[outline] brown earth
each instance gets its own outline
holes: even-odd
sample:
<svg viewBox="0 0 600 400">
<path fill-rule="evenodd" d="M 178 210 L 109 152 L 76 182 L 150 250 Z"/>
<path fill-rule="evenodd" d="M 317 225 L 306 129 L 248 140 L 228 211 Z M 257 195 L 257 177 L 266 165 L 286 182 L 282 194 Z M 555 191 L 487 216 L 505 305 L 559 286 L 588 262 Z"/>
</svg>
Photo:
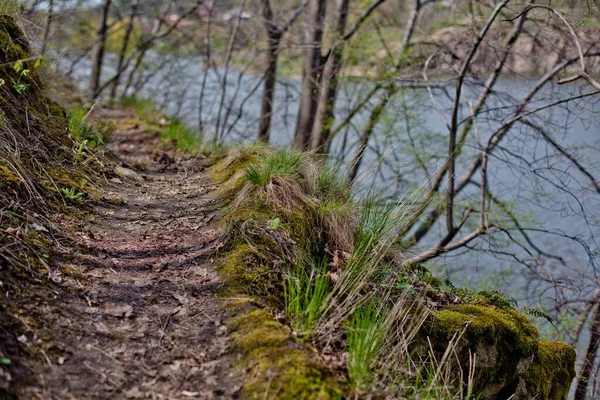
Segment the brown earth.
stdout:
<svg viewBox="0 0 600 400">
<path fill-rule="evenodd" d="M 78 225 L 70 248 L 79 248 L 76 252 L 67 250 L 61 270 L 73 273 L 54 274 L 57 288 L 37 302 L 23 301 L 18 311 L 22 321 L 35 321 L 18 340 L 33 356 L 11 384 L 17 387 L 18 399 L 194 399 L 235 398 L 241 387 L 241 376 L 235 372 L 227 352 L 230 340 L 224 321 L 228 316 L 214 296 L 220 282 L 214 270 L 214 254 L 221 245 L 219 232 L 210 225 L 215 216 L 215 202 L 209 193 L 214 189 L 204 172 L 206 160 L 179 156 L 167 151 L 157 150 L 161 144 L 157 136 L 135 120 L 135 112 L 103 109 L 101 116 L 117 120 L 118 129 L 113 136 L 112 151 L 123 165 L 146 169 L 134 175 L 131 169 L 122 171 L 122 176 L 107 179 L 105 202 L 95 207 Z M 74 229 L 66 218 L 62 230 Z"/>
</svg>

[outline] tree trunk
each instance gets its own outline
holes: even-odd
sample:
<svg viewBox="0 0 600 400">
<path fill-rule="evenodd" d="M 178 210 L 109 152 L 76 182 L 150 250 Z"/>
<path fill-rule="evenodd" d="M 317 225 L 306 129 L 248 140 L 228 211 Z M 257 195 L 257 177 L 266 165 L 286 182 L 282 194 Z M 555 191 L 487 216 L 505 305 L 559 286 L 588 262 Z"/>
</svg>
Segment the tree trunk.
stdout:
<svg viewBox="0 0 600 400">
<path fill-rule="evenodd" d="M 375 127 L 392 97 L 397 92 L 398 88 L 393 82 L 387 85 L 386 91 L 372 111 L 367 125 L 361 133 L 360 140 L 351 164 L 351 168 L 348 177 L 348 182 L 352 183 L 356 178 L 359 169 L 369 141 Z M 416 0 L 412 8 L 407 25 L 404 32 L 403 39 L 400 49 L 398 61 L 395 66 L 395 70 L 399 71 L 405 59 L 408 46 L 414 33 L 422 5 L 421 0 Z"/>
<path fill-rule="evenodd" d="M 139 5 L 140 0 L 134 0 L 131 6 L 131 14 L 126 27 L 125 33 L 120 51 L 119 56 L 116 75 L 112 84 L 111 88 L 110 99 L 114 100 L 116 96 L 117 88 L 119 84 L 122 72 L 125 57 L 132 31 L 133 31 L 134 23 L 137 13 L 137 9 Z"/>
<path fill-rule="evenodd" d="M 100 19 L 98 24 L 96 36 L 97 40 L 93 50 L 92 59 L 92 69 L 90 85 L 90 93 L 93 99 L 98 96 L 98 89 L 100 85 L 101 73 L 105 49 L 107 26 L 107 21 L 111 3 L 111 0 L 105 0 L 102 6 Z"/>
<path fill-rule="evenodd" d="M 268 62 L 268 66 L 265 75 L 264 89 L 262 99 L 262 104 L 258 137 L 258 141 L 268 143 L 269 139 L 272 116 L 274 93 L 277 71 L 278 59 L 279 37 L 275 38 L 269 39 Z"/>
<path fill-rule="evenodd" d="M 326 12 L 326 0 L 310 0 L 310 14 L 308 22 L 308 33 L 303 65 L 303 72 L 298 119 L 295 135 L 294 142 L 295 147 L 299 150 L 307 150 L 311 142 L 311 135 L 318 106 L 319 87 L 320 77 L 322 66 L 321 52 L 324 24 Z"/>
<path fill-rule="evenodd" d="M 321 81 L 321 90 L 318 103 L 318 110 L 313 129 L 311 149 L 320 152 L 326 152 L 325 144 L 328 140 L 330 135 L 334 117 L 334 109 L 338 86 L 338 74 L 342 66 L 342 59 L 343 43 L 341 39 L 344 34 L 346 27 L 350 0 L 338 0 L 338 19 L 336 28 L 339 40 L 331 50 L 325 64 Z"/>
<path fill-rule="evenodd" d="M 265 74 L 265 78 L 260 119 L 260 124 L 258 134 L 258 141 L 268 143 L 272 116 L 274 94 L 274 90 L 276 82 L 279 49 L 282 33 L 277 27 L 269 0 L 263 0 L 263 15 L 265 22 L 268 38 L 268 65 Z"/>
<path fill-rule="evenodd" d="M 356 178 L 371 136 L 376 125 L 384 111 L 389 99 L 389 92 L 387 92 L 375 106 L 371 113 L 369 121 L 361 133 L 360 139 L 358 144 L 350 166 L 350 170 L 347 179 L 349 183 L 353 183 Z"/>
<path fill-rule="evenodd" d="M 595 360 L 600 342 L 600 305 L 597 304 L 593 307 L 595 308 L 594 317 L 590 329 L 590 340 L 583 365 L 579 376 L 575 393 L 574 400 L 585 400 L 587 397 L 587 390 L 589 383 L 589 381 L 593 371 L 594 361 Z"/>
<path fill-rule="evenodd" d="M 43 37 L 42 46 L 40 51 L 40 55 L 43 57 L 45 55 L 49 39 L 51 28 L 53 13 L 53 8 L 54 2 L 53 0 L 49 0 L 48 5 L 48 11 L 44 29 L 44 33 Z"/>
</svg>

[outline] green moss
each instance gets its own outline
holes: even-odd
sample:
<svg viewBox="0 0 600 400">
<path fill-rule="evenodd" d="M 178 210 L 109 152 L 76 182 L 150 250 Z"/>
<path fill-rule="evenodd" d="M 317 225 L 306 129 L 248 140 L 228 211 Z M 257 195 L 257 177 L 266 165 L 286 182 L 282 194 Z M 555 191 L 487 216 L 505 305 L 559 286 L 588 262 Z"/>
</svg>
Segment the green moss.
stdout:
<svg viewBox="0 0 600 400">
<path fill-rule="evenodd" d="M 455 334 L 460 332 L 467 326 L 466 333 L 471 340 L 472 346 L 481 343 L 494 344 L 504 341 L 510 342 L 514 348 L 523 354 L 532 354 L 537 345 L 538 341 L 537 329 L 525 316 L 513 309 L 502 309 L 494 306 L 472 305 L 458 305 L 433 314 L 434 316 L 431 326 L 432 334 L 437 338 L 450 339 Z"/>
<path fill-rule="evenodd" d="M 260 158 L 273 153 L 273 150 L 262 144 L 256 144 L 243 148 L 233 148 L 226 156 L 219 159 L 211 166 L 209 173 L 214 183 L 219 184 L 223 184 L 229 181 L 234 177 L 236 177 L 236 181 L 242 178 L 244 169 Z"/>
<path fill-rule="evenodd" d="M 229 292 L 258 296 L 264 299 L 269 303 L 275 305 L 282 305 L 282 300 L 281 296 L 283 292 L 281 284 L 280 273 L 256 248 L 253 248 L 246 244 L 238 244 L 232 250 L 228 252 L 217 271 L 225 278 L 225 295 Z"/>
<path fill-rule="evenodd" d="M 7 167 L 1 164 L 0 165 L 0 187 L 4 186 L 7 187 L 11 187 L 19 184 L 22 182 L 20 177 L 14 173 Z"/>
<path fill-rule="evenodd" d="M 570 385 L 576 374 L 574 369 L 576 354 L 573 348 L 563 343 L 541 340 L 531 365 L 523 376 L 528 393 L 537 399 L 542 400 L 559 400 L 566 399 L 569 391 Z"/>
<path fill-rule="evenodd" d="M 342 391 L 328 371 L 322 367 L 312 352 L 305 344 L 298 342 L 291 337 L 287 328 L 275 320 L 267 310 L 257 309 L 233 320 L 228 324 L 232 334 L 232 350 L 240 355 L 240 361 L 238 367 L 248 371 L 242 387 L 242 398 L 253 398 L 302 399 L 342 399 Z"/>
<path fill-rule="evenodd" d="M 478 305 L 465 304 L 456 306 L 451 306 L 436 313 L 432 313 L 426 325 L 432 338 L 445 343 L 464 332 L 464 336 L 461 346 L 466 346 L 477 355 L 475 392 L 480 393 L 492 390 L 498 390 L 509 385 L 518 376 L 519 368 L 523 367 L 536 351 L 539 341 L 537 329 L 524 315 L 511 308 L 501 308 L 491 305 Z M 468 360 L 461 360 L 461 367 L 468 368 Z"/>
</svg>

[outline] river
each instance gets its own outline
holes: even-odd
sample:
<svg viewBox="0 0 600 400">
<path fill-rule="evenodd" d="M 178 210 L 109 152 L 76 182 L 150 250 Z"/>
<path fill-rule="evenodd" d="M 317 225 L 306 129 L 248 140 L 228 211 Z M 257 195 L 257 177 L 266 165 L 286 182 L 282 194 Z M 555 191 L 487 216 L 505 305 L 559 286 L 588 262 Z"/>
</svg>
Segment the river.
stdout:
<svg viewBox="0 0 600 400">
<path fill-rule="evenodd" d="M 524 304 L 551 306 L 558 293 L 550 290 L 550 284 L 534 277 L 540 274 L 544 279 L 550 276 L 565 283 L 567 297 L 588 293 L 595 288 L 598 267 L 600 228 L 600 196 L 570 161 L 560 156 L 535 130 L 518 123 L 490 158 L 488 185 L 498 199 L 508 203 L 522 226 L 533 228 L 527 232 L 530 239 L 541 251 L 563 258 L 562 263 L 546 256 L 541 264 L 536 264 L 531 245 L 517 232 L 511 231 L 514 241 L 502 233 L 473 242 L 471 246 L 438 258 L 432 268 L 461 285 L 500 289 Z M 402 89 L 391 101 L 374 134 L 360 171 L 359 185 L 362 193 L 369 191 L 401 202 L 420 190 L 443 161 L 447 151 L 447 130 L 442 113 L 448 120 L 451 101 L 447 94 L 453 82 L 439 79 L 440 88 L 433 88 L 431 97 L 423 87 Z M 600 177 L 600 99 L 596 96 L 539 111 L 532 120 L 577 157 L 594 176 Z M 176 115 L 192 127 L 199 125 L 199 96 L 204 70 L 200 59 L 178 59 L 153 76 L 149 76 L 137 96 L 150 99 L 170 115 Z M 229 69 L 220 124 L 224 140 L 229 143 L 252 142 L 256 135 L 260 113 L 262 84 L 260 78 Z M 535 78 L 504 76 L 499 80 L 483 114 L 479 117 L 457 161 L 458 177 L 495 129 L 507 119 L 514 107 L 535 83 Z M 282 77 L 276 86 L 271 143 L 282 148 L 290 145 L 297 119 L 299 79 Z M 208 73 L 202 109 L 205 135 L 210 136 L 216 127 L 224 69 L 211 69 Z M 332 144 L 332 152 L 343 169 L 351 157 L 361 128 L 369 116 L 366 111 L 356 115 L 348 129 L 341 131 Z M 342 85 L 335 108 L 337 121 L 342 121 L 351 108 L 372 86 L 370 79 L 348 79 Z M 558 85 L 551 83 L 543 88 L 527 109 L 533 109 L 565 97 L 584 93 L 589 90 L 584 84 Z M 436 224 L 419 246 L 424 249 L 437 242 L 444 233 L 442 224 Z M 472 185 L 461 192 L 462 204 L 478 204 L 478 188 Z M 472 104 L 480 90 L 480 81 L 470 80 L 463 95 Z M 80 82 L 88 82 L 89 65 L 84 59 L 75 70 L 75 78 Z M 492 205 L 491 219 L 499 222 L 504 213 Z M 460 111 L 459 120 L 468 115 L 469 109 L 465 104 Z M 106 67 L 104 77 L 112 74 L 111 67 Z M 414 155 L 421 154 L 421 165 Z M 154 54 L 156 64 L 161 58 Z"/>
</svg>

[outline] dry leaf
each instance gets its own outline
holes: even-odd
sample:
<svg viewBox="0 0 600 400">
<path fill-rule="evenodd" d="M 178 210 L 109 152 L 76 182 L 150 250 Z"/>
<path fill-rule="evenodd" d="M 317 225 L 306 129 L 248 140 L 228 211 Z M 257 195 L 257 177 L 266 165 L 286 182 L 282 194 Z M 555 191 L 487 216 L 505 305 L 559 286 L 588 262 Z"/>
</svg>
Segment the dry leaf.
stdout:
<svg viewBox="0 0 600 400">
<path fill-rule="evenodd" d="M 131 316 L 133 309 L 131 305 L 119 304 L 115 304 L 117 305 L 109 305 L 104 308 L 104 313 L 111 316 L 116 317 L 123 317 L 127 318 Z"/>
</svg>

